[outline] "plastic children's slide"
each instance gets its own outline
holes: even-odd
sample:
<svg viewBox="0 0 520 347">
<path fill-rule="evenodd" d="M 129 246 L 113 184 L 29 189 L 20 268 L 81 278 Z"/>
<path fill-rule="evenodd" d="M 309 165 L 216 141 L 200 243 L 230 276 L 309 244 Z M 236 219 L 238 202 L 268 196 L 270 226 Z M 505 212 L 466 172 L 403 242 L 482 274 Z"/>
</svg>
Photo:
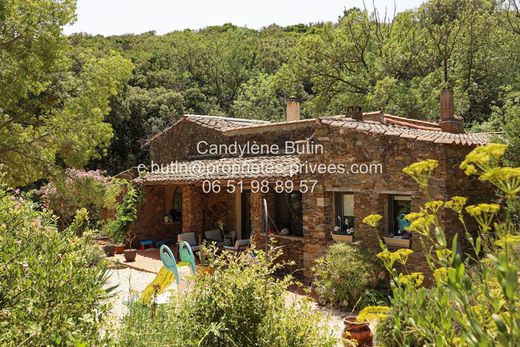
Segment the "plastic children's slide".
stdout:
<svg viewBox="0 0 520 347">
<path fill-rule="evenodd" d="M 180 282 L 179 274 L 175 258 L 169 247 L 163 244 L 160 248 L 160 257 L 164 265 L 160 270 L 154 281 L 147 286 L 142 294 L 140 299 L 140 303 L 146 304 L 150 303 L 152 299 L 166 290 L 172 284 L 174 279 L 175 279 L 177 286 Z"/>
<path fill-rule="evenodd" d="M 174 274 L 168 270 L 163 266 L 156 277 L 145 289 L 141 296 L 139 303 L 146 304 L 150 303 L 153 297 L 158 295 L 166 290 L 172 283 L 174 279 Z"/>
</svg>

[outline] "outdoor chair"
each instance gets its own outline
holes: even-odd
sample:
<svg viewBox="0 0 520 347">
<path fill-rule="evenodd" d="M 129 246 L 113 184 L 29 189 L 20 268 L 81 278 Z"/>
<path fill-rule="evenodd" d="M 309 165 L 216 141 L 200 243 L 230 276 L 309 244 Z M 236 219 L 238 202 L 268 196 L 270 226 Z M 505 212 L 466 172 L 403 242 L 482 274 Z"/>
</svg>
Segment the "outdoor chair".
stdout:
<svg viewBox="0 0 520 347">
<path fill-rule="evenodd" d="M 234 246 L 224 246 L 224 250 L 228 252 L 236 254 L 236 255 L 245 250 L 249 248 L 251 243 L 249 239 L 242 239 L 236 241 Z"/>
<path fill-rule="evenodd" d="M 219 247 L 222 247 L 224 244 L 223 236 L 220 230 L 218 229 L 212 229 L 214 230 L 209 230 L 205 232 L 205 237 L 206 241 L 213 243 L 217 243 L 215 244 Z"/>
<path fill-rule="evenodd" d="M 186 233 L 182 233 L 178 234 L 178 242 L 179 244 L 183 241 L 187 242 L 191 248 L 192 252 L 195 252 L 199 250 L 200 246 L 201 245 L 197 245 L 195 233 L 193 232 L 184 232 Z"/>
</svg>

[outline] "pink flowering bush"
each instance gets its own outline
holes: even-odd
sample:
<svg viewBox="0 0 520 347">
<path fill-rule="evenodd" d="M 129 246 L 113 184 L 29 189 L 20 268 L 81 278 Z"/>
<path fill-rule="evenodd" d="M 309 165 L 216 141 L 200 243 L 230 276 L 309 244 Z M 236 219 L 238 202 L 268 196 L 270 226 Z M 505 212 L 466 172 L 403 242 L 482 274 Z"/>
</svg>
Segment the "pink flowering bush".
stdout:
<svg viewBox="0 0 520 347">
<path fill-rule="evenodd" d="M 85 208 L 88 212 L 90 222 L 99 224 L 102 220 L 114 216 L 117 205 L 117 198 L 121 194 L 123 186 L 119 180 L 104 176 L 100 170 L 87 171 L 72 169 L 67 169 L 64 174 L 55 177 L 49 181 L 49 183 L 40 190 L 43 200 L 44 207 L 54 212 L 58 217 L 58 225 L 62 229 L 70 225 L 77 211 Z"/>
</svg>

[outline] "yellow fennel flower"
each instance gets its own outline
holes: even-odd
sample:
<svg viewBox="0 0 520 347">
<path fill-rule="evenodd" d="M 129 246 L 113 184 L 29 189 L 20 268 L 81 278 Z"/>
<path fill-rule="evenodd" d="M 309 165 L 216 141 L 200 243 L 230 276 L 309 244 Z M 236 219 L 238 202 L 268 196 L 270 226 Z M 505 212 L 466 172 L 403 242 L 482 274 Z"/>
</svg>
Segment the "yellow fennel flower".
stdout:
<svg viewBox="0 0 520 347">
<path fill-rule="evenodd" d="M 444 267 L 440 267 L 435 270 L 434 269 L 433 276 L 435 280 L 438 285 L 443 285 L 447 283 L 448 275 L 448 268 Z"/>
<path fill-rule="evenodd" d="M 507 235 L 502 238 L 496 241 L 495 244 L 500 247 L 505 248 L 507 244 L 508 245 L 516 244 L 520 243 L 520 235 Z"/>
<path fill-rule="evenodd" d="M 413 253 L 414 252 L 410 249 L 406 248 L 402 248 L 393 253 L 396 258 L 397 261 L 403 265 L 405 265 L 408 259 L 409 255 Z"/>
<path fill-rule="evenodd" d="M 398 280 L 400 284 L 407 285 L 411 285 L 415 287 L 422 285 L 425 275 L 421 272 L 413 272 L 413 273 L 405 275 L 406 274 L 399 274 L 399 278 Z"/>
<path fill-rule="evenodd" d="M 429 178 L 432 176 L 433 172 L 438 165 L 438 161 L 430 159 L 414 163 L 404 168 L 403 172 L 411 177 L 415 181 L 417 182 L 420 188 L 424 190 L 428 187 Z"/>
<path fill-rule="evenodd" d="M 362 220 L 362 223 L 369 225 L 371 227 L 376 228 L 378 225 L 379 221 L 383 218 L 381 215 L 377 214 L 373 214 L 366 217 Z"/>
<path fill-rule="evenodd" d="M 465 171 L 466 175 L 476 174 L 480 172 L 486 172 L 492 168 L 497 166 L 499 161 L 503 156 L 508 145 L 502 144 L 486 144 L 488 145 L 477 147 L 466 156 L 464 161 L 460 164 L 460 168 Z"/>
<path fill-rule="evenodd" d="M 476 205 L 471 205 L 466 207 L 466 212 L 476 220 L 483 229 L 483 231 L 488 231 L 492 228 L 490 226 L 494 216 L 497 214 L 501 207 L 497 204 L 491 204 L 483 203 Z"/>
<path fill-rule="evenodd" d="M 429 210 L 434 213 L 436 212 L 443 206 L 444 202 L 439 200 L 434 200 L 436 201 L 429 201 L 424 204 L 426 205 L 424 205 L 427 210 Z"/>
<path fill-rule="evenodd" d="M 450 209 L 457 213 L 457 214 L 461 214 L 466 203 L 467 202 L 467 198 L 458 196 L 455 196 L 445 203 L 445 207 Z"/>
<path fill-rule="evenodd" d="M 481 180 L 490 182 L 509 196 L 513 196 L 520 192 L 520 168 L 502 167 L 491 169 L 481 175 L 480 178 Z"/>
<path fill-rule="evenodd" d="M 413 253 L 414 252 L 410 249 L 403 248 L 398 250 L 394 252 L 391 252 L 387 250 L 385 250 L 377 254 L 376 256 L 384 262 L 387 268 L 392 268 L 394 264 L 396 261 L 402 264 L 403 265 L 405 265 L 408 259 L 409 255 Z"/>
<path fill-rule="evenodd" d="M 426 215 L 422 212 L 412 212 L 405 215 L 405 219 L 411 222 L 412 222 L 417 219 L 425 216 Z"/>
<path fill-rule="evenodd" d="M 424 215 L 424 216 L 416 218 L 410 225 L 408 228 L 408 231 L 417 233 L 421 235 L 426 236 L 430 234 L 430 230 L 432 225 L 433 226 L 435 221 L 435 217 L 432 215 Z"/>
</svg>

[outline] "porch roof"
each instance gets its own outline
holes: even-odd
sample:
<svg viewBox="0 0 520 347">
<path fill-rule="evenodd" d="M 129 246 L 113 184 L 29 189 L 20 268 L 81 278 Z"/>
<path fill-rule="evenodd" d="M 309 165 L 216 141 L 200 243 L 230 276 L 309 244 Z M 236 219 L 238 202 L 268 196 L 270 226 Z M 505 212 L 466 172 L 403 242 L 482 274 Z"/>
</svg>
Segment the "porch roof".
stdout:
<svg viewBox="0 0 520 347">
<path fill-rule="evenodd" d="M 206 160 L 182 161 L 176 162 L 166 165 L 134 180 L 136 183 L 146 185 L 156 185 L 173 183 L 182 184 L 187 184 L 199 182 L 206 180 L 234 180 L 267 179 L 287 178 L 296 176 L 299 168 L 300 161 L 297 155 L 282 155 L 278 156 L 236 157 Z"/>
</svg>

